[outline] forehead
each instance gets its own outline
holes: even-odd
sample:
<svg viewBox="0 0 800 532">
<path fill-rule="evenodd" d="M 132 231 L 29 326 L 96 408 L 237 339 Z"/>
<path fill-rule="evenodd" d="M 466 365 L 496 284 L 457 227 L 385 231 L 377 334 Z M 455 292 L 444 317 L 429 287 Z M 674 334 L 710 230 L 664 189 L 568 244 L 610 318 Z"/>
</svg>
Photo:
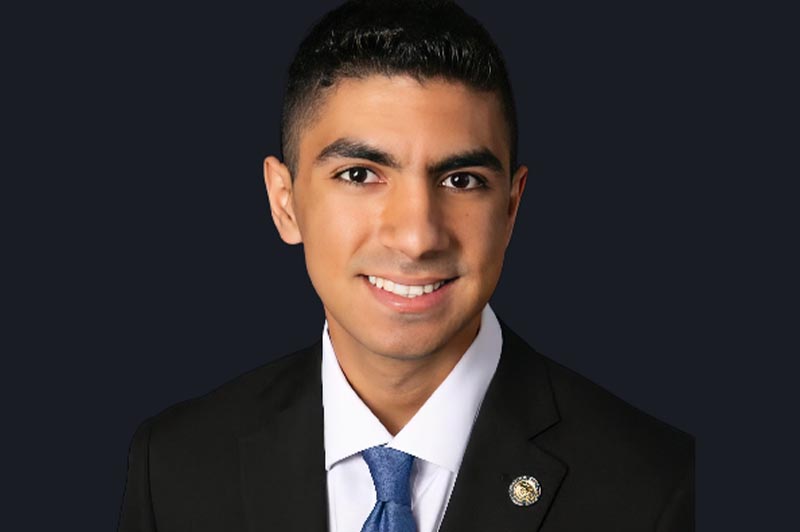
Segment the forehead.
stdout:
<svg viewBox="0 0 800 532">
<path fill-rule="evenodd" d="M 340 138 L 356 139 L 382 148 L 403 164 L 427 163 L 450 154 L 467 150 L 485 148 L 496 154 L 508 170 L 509 138 L 500 101 L 496 94 L 474 90 L 461 83 L 435 79 L 420 81 L 410 77 L 376 75 L 363 78 L 341 80 L 326 94 L 317 111 L 314 119 L 301 133 L 299 144 L 299 172 L 308 169 L 321 149 Z"/>
</svg>

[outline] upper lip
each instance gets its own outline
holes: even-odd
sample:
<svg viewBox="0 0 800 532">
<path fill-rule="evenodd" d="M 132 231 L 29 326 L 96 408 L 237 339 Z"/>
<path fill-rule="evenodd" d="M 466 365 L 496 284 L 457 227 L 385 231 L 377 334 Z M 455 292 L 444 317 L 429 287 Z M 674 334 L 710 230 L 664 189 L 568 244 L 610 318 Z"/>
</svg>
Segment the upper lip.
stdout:
<svg viewBox="0 0 800 532">
<path fill-rule="evenodd" d="M 442 282 L 454 279 L 455 276 L 446 277 L 448 276 L 433 276 L 417 278 L 413 278 L 394 275 L 376 274 L 365 274 L 365 277 L 373 276 L 382 278 L 393 282 L 396 284 L 407 285 L 415 285 L 422 286 L 439 282 Z"/>
</svg>

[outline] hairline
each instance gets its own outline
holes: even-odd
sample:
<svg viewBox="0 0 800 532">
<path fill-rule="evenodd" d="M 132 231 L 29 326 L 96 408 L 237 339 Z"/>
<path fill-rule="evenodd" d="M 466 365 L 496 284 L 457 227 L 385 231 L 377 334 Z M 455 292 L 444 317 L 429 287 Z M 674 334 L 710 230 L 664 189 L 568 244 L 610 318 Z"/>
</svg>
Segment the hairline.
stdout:
<svg viewBox="0 0 800 532">
<path fill-rule="evenodd" d="M 505 123 L 509 175 L 513 177 L 517 164 L 513 159 L 514 146 L 513 117 L 509 116 L 515 109 L 507 109 L 500 87 L 483 89 L 459 78 L 443 75 L 420 76 L 407 71 L 387 72 L 379 69 L 372 72 L 349 73 L 341 72 L 335 74 L 331 85 L 314 87 L 303 92 L 295 105 L 300 110 L 293 109 L 281 120 L 281 154 L 283 162 L 288 167 L 292 181 L 296 178 L 299 162 L 299 150 L 302 132 L 311 128 L 319 118 L 322 109 L 329 98 L 340 87 L 342 82 L 349 80 L 364 80 L 371 77 L 382 76 L 387 78 L 402 77 L 413 79 L 421 85 L 431 81 L 442 81 L 450 84 L 463 86 L 474 92 L 495 96 Z"/>
</svg>

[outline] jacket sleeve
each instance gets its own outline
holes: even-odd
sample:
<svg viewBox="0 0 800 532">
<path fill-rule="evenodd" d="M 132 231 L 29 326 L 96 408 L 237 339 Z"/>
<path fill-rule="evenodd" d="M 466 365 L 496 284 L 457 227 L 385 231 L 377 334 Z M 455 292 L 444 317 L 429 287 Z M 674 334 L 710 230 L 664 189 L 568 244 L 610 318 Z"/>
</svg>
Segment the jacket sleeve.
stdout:
<svg viewBox="0 0 800 532">
<path fill-rule="evenodd" d="M 157 532 L 152 505 L 150 485 L 150 465 L 149 454 L 151 426 L 150 419 L 141 424 L 134 434 L 129 451 L 127 479 L 118 528 L 118 532 Z"/>
<path fill-rule="evenodd" d="M 693 532 L 695 528 L 695 496 L 694 473 L 694 442 L 692 442 L 692 448 L 690 460 L 687 470 L 673 491 L 663 510 L 656 526 L 656 532 Z"/>
</svg>

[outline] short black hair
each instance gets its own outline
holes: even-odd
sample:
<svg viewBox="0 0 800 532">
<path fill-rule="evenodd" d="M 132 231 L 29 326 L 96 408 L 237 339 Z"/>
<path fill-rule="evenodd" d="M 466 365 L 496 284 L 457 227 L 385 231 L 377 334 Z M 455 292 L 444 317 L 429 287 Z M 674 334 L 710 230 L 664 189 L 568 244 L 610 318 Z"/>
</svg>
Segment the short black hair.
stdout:
<svg viewBox="0 0 800 532">
<path fill-rule="evenodd" d="M 516 169 L 518 136 L 515 105 L 506 67 L 500 51 L 487 31 L 480 23 L 452 1 L 444 0 L 350 0 L 327 14 L 314 26 L 302 42 L 289 69 L 287 88 L 283 106 L 281 125 L 281 143 L 282 157 L 294 177 L 297 171 L 300 130 L 313 121 L 326 91 L 343 78 L 360 78 L 372 75 L 408 75 L 420 81 L 433 78 L 462 83 L 475 90 L 493 92 L 499 96 L 509 131 L 511 174 Z"/>
</svg>

